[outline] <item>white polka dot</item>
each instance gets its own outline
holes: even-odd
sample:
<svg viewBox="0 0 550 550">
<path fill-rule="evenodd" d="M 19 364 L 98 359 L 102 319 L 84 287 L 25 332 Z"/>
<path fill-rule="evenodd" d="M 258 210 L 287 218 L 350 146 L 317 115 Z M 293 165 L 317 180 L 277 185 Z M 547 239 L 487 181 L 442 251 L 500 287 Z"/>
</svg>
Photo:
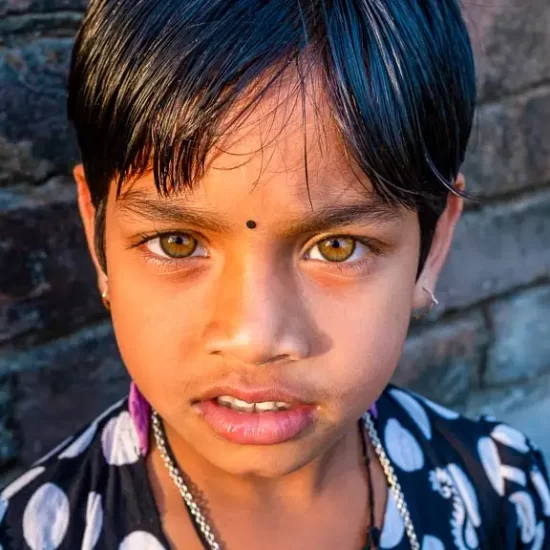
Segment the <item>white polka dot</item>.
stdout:
<svg viewBox="0 0 550 550">
<path fill-rule="evenodd" d="M 501 424 L 496 426 L 491 433 L 492 438 L 509 447 L 513 448 L 522 453 L 527 453 L 529 450 L 525 435 L 519 431 L 505 424 Z"/>
<path fill-rule="evenodd" d="M 92 550 L 96 544 L 100 535 L 103 524 L 103 510 L 101 502 L 101 495 L 95 492 L 91 492 L 88 497 L 86 515 L 86 527 L 84 533 L 81 550 Z"/>
<path fill-rule="evenodd" d="M 550 491 L 547 483 L 544 477 L 541 472 L 537 469 L 531 471 L 530 476 L 532 482 L 538 495 L 541 500 L 543 508 L 543 514 L 546 516 L 550 516 Z"/>
<path fill-rule="evenodd" d="M 461 416 L 457 412 L 442 406 L 424 397 L 422 397 L 423 402 L 428 406 L 435 412 L 440 416 L 448 420 L 454 420 L 459 418 Z"/>
<path fill-rule="evenodd" d="M 46 483 L 37 490 L 28 502 L 23 515 L 23 534 L 27 543 L 32 550 L 54 550 L 59 547 L 66 533 L 69 523 L 69 501 L 64 492 L 56 485 L 52 483 Z"/>
<path fill-rule="evenodd" d="M 544 522 L 540 521 L 537 526 L 535 535 L 533 543 L 531 550 L 543 550 L 543 545 L 545 541 L 545 529 Z"/>
<path fill-rule="evenodd" d="M 155 536 L 145 531 L 134 531 L 124 538 L 124 539 L 120 545 L 118 550 L 165 550 L 163 546 Z"/>
<path fill-rule="evenodd" d="M 88 426 L 84 432 L 59 455 L 58 459 L 67 459 L 74 458 L 83 453 L 90 445 L 97 430 L 97 424 L 94 422 Z"/>
<path fill-rule="evenodd" d="M 101 436 L 103 453 L 108 464 L 119 466 L 134 463 L 138 461 L 140 457 L 138 437 L 130 415 L 128 411 L 124 411 L 116 417 L 109 420 L 104 428 Z"/>
<path fill-rule="evenodd" d="M 0 497 L 0 525 L 8 508 L 8 501 Z"/>
<path fill-rule="evenodd" d="M 485 472 L 494 489 L 500 496 L 504 496 L 504 480 L 501 473 L 501 462 L 497 447 L 493 440 L 488 437 L 481 437 L 478 442 L 477 449 Z"/>
<path fill-rule="evenodd" d="M 464 535 L 464 539 L 469 548 L 474 549 L 478 548 L 479 542 L 477 534 L 475 529 L 470 519 L 467 519 L 466 522 Z"/>
<path fill-rule="evenodd" d="M 388 495 L 383 528 L 381 535 L 380 542 L 380 548 L 393 548 L 399 544 L 403 537 L 405 530 L 405 526 L 398 509 L 393 491 L 388 490 Z"/>
<path fill-rule="evenodd" d="M 98 424 L 107 416 L 113 411 L 118 408 L 122 405 L 126 398 L 123 398 L 110 406 L 105 410 L 97 417 L 94 419 L 93 423 Z"/>
<path fill-rule="evenodd" d="M 388 454 L 392 461 L 402 470 L 408 472 L 412 472 L 421 469 L 424 464 L 424 456 L 420 446 L 415 437 L 395 419 L 389 419 L 384 432 L 385 446 Z"/>
<path fill-rule="evenodd" d="M 467 514 L 469 518 L 475 527 L 479 527 L 481 524 L 481 519 L 479 509 L 478 499 L 474 489 L 469 479 L 460 467 L 455 464 L 448 464 L 447 469 L 462 500 L 465 506 Z"/>
<path fill-rule="evenodd" d="M 521 539 L 523 543 L 527 544 L 531 542 L 535 536 L 536 532 L 536 519 L 534 503 L 530 495 L 524 491 L 514 493 L 510 496 L 509 500 L 516 505 L 516 509 L 518 517 L 518 525 L 521 531 Z"/>
<path fill-rule="evenodd" d="M 429 535 L 424 535 L 421 550 L 446 550 L 442 542 L 439 538 Z"/>
<path fill-rule="evenodd" d="M 526 473 L 522 470 L 518 468 L 506 465 L 502 465 L 500 469 L 503 478 L 516 483 L 520 485 L 525 486 L 527 482 L 527 478 Z"/>
<path fill-rule="evenodd" d="M 35 462 L 34 465 L 38 465 L 43 463 L 60 451 L 73 439 L 73 436 L 70 436 L 65 439 L 59 444 L 52 449 L 45 455 Z"/>
<path fill-rule="evenodd" d="M 432 434 L 431 423 L 425 410 L 419 402 L 408 394 L 398 389 L 392 389 L 389 393 L 393 396 L 406 411 L 419 427 L 426 439 L 431 440 Z"/>
<path fill-rule="evenodd" d="M 16 479 L 5 488 L 0 495 L 1 498 L 8 500 L 19 491 L 36 478 L 46 470 L 43 466 L 39 466 L 31 469 L 26 472 Z"/>
</svg>

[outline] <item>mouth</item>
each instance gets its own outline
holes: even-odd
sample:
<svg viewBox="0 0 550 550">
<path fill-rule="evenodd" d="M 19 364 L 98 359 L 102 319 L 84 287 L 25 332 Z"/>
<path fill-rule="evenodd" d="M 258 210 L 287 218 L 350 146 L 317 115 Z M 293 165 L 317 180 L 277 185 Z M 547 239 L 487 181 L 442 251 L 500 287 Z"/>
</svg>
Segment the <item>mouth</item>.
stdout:
<svg viewBox="0 0 550 550">
<path fill-rule="evenodd" d="M 278 401 L 248 402 L 229 395 L 223 395 L 216 398 L 217 404 L 223 407 L 229 408 L 236 411 L 251 413 L 261 413 L 290 410 L 292 405 L 283 401 Z"/>
<path fill-rule="evenodd" d="M 290 393 L 272 389 L 221 388 L 214 389 L 192 404 L 199 415 L 215 433 L 228 441 L 242 445 L 276 445 L 296 438 L 316 420 L 317 411 L 315 406 L 298 398 Z"/>
</svg>

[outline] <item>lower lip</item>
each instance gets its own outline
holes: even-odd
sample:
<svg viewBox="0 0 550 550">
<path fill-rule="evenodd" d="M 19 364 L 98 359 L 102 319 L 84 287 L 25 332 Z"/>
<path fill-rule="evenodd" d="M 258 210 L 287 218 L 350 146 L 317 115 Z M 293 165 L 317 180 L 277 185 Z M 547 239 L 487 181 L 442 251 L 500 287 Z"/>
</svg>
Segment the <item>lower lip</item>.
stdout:
<svg viewBox="0 0 550 550">
<path fill-rule="evenodd" d="M 313 423 L 315 408 L 311 405 L 301 405 L 288 410 L 253 413 L 237 411 L 230 408 L 221 406 L 214 400 L 199 402 L 196 407 L 204 419 L 216 433 L 231 442 L 243 445 L 272 445 L 282 443 L 295 437 Z"/>
</svg>

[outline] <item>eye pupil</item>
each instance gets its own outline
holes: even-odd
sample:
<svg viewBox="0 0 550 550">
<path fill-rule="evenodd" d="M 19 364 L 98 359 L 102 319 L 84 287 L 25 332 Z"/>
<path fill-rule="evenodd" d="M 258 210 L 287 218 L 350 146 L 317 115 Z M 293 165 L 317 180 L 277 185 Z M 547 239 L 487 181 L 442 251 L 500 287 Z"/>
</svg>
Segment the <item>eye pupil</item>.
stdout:
<svg viewBox="0 0 550 550">
<path fill-rule="evenodd" d="M 328 239 L 319 243 L 318 247 L 321 254 L 326 260 L 333 262 L 342 262 L 348 259 L 352 255 L 355 250 L 356 244 L 354 238 L 344 237 L 339 238 L 334 238 Z"/>
<path fill-rule="evenodd" d="M 159 242 L 160 246 L 164 253 L 173 258 L 183 258 L 192 254 L 195 250 L 197 246 L 197 241 L 191 235 L 175 234 L 160 237 Z"/>
</svg>

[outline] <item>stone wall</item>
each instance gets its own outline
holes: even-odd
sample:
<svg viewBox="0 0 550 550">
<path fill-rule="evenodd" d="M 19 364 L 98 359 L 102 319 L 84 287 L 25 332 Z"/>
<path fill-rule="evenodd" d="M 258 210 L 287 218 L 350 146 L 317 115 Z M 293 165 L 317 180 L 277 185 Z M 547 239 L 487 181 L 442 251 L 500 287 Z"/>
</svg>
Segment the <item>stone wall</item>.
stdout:
<svg viewBox="0 0 550 550">
<path fill-rule="evenodd" d="M 470 188 L 483 199 L 469 206 L 457 233 L 455 245 L 438 290 L 442 305 L 426 320 L 412 327 L 396 380 L 435 399 L 474 414 L 487 409 L 520 422 L 522 428 L 540 437 L 541 422 L 534 422 L 546 402 L 550 387 L 550 140 L 550 6 L 546 0 L 485 0 L 482 6 L 466 3 L 479 67 L 480 103 L 466 171 Z M 70 170 L 77 157 L 74 139 L 65 119 L 65 76 L 73 37 L 85 5 L 85 0 L 0 0 L 0 472 L 25 466 L 126 391 L 128 379 L 118 357 L 110 325 L 100 303 L 78 216 Z"/>
</svg>

